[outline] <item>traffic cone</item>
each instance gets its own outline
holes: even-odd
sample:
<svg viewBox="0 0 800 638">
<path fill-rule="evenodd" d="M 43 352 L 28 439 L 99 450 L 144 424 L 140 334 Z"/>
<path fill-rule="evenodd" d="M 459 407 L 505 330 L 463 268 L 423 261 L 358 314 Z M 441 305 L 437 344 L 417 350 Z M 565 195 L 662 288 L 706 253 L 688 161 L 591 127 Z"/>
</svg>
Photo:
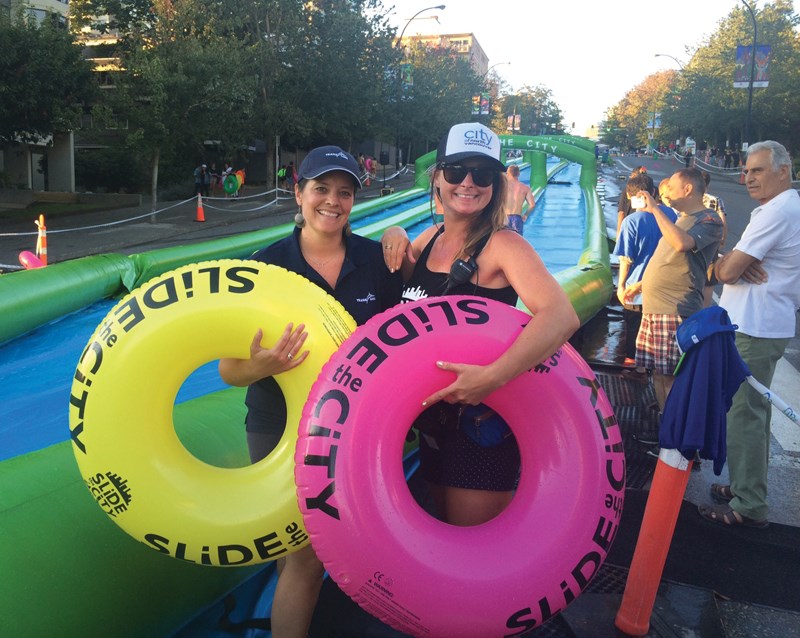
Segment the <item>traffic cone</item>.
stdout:
<svg viewBox="0 0 800 638">
<path fill-rule="evenodd" d="M 39 259 L 42 265 L 46 266 L 48 262 L 46 228 L 44 215 L 40 214 L 39 219 L 35 223 L 39 229 L 36 246 L 36 255 Z"/>
<path fill-rule="evenodd" d="M 692 461 L 685 459 L 679 451 L 674 449 L 662 449 L 659 455 L 636 546 L 629 571 L 621 604 L 615 619 L 616 628 L 631 636 L 644 636 L 649 632 L 650 619 L 670 545 L 691 471 Z"/>
<path fill-rule="evenodd" d="M 742 186 L 743 185 L 745 184 L 745 180 L 744 165 L 742 165 L 740 174 L 740 178 L 739 182 Z"/>
<path fill-rule="evenodd" d="M 205 219 L 201 194 L 198 193 L 197 200 L 196 217 L 194 221 L 199 222 L 205 222 Z"/>
</svg>

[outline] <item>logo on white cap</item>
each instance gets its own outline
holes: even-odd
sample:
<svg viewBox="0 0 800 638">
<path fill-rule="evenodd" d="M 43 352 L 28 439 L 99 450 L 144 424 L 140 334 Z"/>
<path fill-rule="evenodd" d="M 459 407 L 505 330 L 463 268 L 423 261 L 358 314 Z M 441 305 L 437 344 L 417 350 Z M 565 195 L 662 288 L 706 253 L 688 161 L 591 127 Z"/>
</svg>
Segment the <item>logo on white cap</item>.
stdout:
<svg viewBox="0 0 800 638">
<path fill-rule="evenodd" d="M 472 123 L 466 123 L 452 127 L 448 140 L 445 155 L 469 152 L 475 152 L 487 155 L 498 160 L 500 153 L 499 140 L 493 132 L 483 125 Z"/>
</svg>

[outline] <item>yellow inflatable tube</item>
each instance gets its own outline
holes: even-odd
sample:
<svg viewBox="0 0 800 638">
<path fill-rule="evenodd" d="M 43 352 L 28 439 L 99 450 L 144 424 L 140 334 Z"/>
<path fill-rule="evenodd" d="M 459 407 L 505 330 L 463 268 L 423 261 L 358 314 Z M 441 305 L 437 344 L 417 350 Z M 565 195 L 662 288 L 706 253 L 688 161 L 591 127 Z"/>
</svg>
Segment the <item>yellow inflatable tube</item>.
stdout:
<svg viewBox="0 0 800 638">
<path fill-rule="evenodd" d="M 293 474 L 293 457 L 302 407 L 324 363 L 355 328 L 355 321 L 335 299 L 297 274 L 255 261 L 223 260 L 193 264 L 162 275 L 129 294 L 110 311 L 91 338 L 77 365 L 70 398 L 70 427 L 73 450 L 87 488 L 107 515 L 130 535 L 158 552 L 201 565 L 238 566 L 270 561 L 305 545 L 308 539 L 296 501 Z M 263 344 L 274 344 L 288 323 L 304 323 L 309 336 L 304 347 L 311 352 L 302 365 L 276 377 L 287 402 L 287 428 L 278 446 L 263 462 L 240 468 L 220 468 L 202 462 L 185 449 L 175 431 L 172 416 L 175 398 L 184 380 L 199 366 L 223 357 L 247 358 L 256 329 L 264 329 Z"/>
</svg>

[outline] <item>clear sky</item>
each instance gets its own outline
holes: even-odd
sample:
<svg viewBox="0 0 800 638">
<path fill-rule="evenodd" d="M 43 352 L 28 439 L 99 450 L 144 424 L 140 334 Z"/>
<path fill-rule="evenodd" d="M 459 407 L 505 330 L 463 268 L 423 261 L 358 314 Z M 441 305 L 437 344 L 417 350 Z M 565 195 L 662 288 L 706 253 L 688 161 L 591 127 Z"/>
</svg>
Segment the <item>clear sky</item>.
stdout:
<svg viewBox="0 0 800 638">
<path fill-rule="evenodd" d="M 604 112 L 621 100 L 628 91 L 654 72 L 680 66 L 670 57 L 655 57 L 655 53 L 668 54 L 687 64 L 694 49 L 703 44 L 735 6 L 745 8 L 740 0 L 674 0 L 657 2 L 649 0 L 434 0 L 382 0 L 386 8 L 396 7 L 389 20 L 400 32 L 407 23 L 405 35 L 438 33 L 473 33 L 488 57 L 490 66 L 500 63 L 494 70 L 517 91 L 524 86 L 541 84 L 549 88 L 563 113 L 566 127 L 575 122 L 574 134 L 585 135 L 588 128 L 604 119 Z M 446 9 L 425 11 L 409 24 L 409 20 L 418 10 L 442 3 Z M 741 44 L 752 44 L 752 29 L 742 34 Z M 795 13 L 800 10 L 800 0 L 794 0 Z"/>
</svg>

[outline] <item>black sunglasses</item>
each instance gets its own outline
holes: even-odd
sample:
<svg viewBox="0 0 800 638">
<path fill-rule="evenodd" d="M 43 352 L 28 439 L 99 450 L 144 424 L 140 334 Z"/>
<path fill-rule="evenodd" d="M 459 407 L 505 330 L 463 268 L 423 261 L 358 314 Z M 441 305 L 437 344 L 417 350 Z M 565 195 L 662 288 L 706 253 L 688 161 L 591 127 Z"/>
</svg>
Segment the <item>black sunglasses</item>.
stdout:
<svg viewBox="0 0 800 638">
<path fill-rule="evenodd" d="M 445 181 L 453 185 L 461 184 L 466 177 L 467 173 L 471 174 L 473 183 L 479 187 L 487 187 L 493 184 L 499 173 L 496 169 L 484 167 L 469 167 L 458 164 L 440 164 Z"/>
</svg>

